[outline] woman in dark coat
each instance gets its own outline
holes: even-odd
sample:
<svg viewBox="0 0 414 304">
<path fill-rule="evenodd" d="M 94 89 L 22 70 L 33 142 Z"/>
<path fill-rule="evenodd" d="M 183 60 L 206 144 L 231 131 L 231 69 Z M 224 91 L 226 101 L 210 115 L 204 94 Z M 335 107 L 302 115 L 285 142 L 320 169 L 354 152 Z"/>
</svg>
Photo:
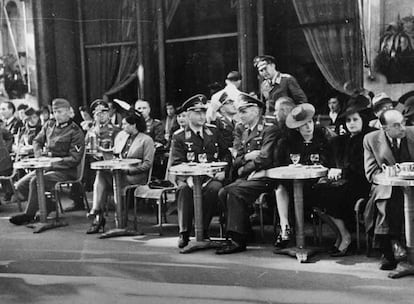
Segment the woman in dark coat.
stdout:
<svg viewBox="0 0 414 304">
<path fill-rule="evenodd" d="M 344 117 L 347 133 L 334 138 L 330 141 L 333 153 L 334 166 L 339 175 L 332 182 L 332 177 L 324 186 L 320 186 L 319 196 L 326 213 L 322 215 L 322 219 L 326 219 L 325 214 L 328 218 L 328 224 L 335 225 L 334 230 L 338 233 L 338 237 L 334 251 L 333 256 L 342 256 L 347 254 L 349 246 L 351 242 L 351 235 L 347 229 L 346 224 L 352 223 L 354 206 L 357 200 L 361 198 L 367 198 L 370 190 L 370 185 L 365 176 L 364 167 L 364 162 L 363 139 L 366 134 L 374 130 L 368 126 L 368 118 L 364 112 L 367 110 L 358 105 L 354 105 L 347 108 L 342 115 Z M 328 178 L 333 176 L 329 173 Z M 329 220 L 333 221 L 330 224 Z"/>
<path fill-rule="evenodd" d="M 295 157 L 299 159 L 297 164 L 306 165 L 320 164 L 326 167 L 332 167 L 333 165 L 331 156 L 332 154 L 326 133 L 322 128 L 316 127 L 313 121 L 315 110 L 311 104 L 305 103 L 295 107 L 287 117 L 286 122 L 286 126 L 290 129 L 287 136 L 279 140 L 277 144 L 277 166 L 289 165 L 295 162 Z M 305 212 L 310 211 L 312 207 L 316 205 L 318 201 L 313 189 L 314 181 L 309 181 L 304 184 L 303 194 L 305 201 Z M 275 247 L 284 247 L 289 239 L 290 227 L 284 227 L 281 224 L 281 231 L 275 243 Z M 281 211 L 278 207 L 280 222 L 288 223 L 288 208 L 286 205 Z"/>
</svg>

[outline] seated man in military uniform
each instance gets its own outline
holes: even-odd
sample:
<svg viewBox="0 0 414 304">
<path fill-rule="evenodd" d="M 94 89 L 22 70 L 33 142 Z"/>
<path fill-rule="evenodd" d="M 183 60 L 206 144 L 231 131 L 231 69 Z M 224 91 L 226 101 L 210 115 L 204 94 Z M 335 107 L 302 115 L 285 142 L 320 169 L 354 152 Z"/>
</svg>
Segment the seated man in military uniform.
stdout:
<svg viewBox="0 0 414 304">
<path fill-rule="evenodd" d="M 261 193 L 272 191 L 276 185 L 274 181 L 268 178 L 264 178 L 248 180 L 249 175 L 253 172 L 273 167 L 275 145 L 278 138 L 283 135 L 281 128 L 275 125 L 266 123 L 263 116 L 264 103 L 254 97 L 244 93 L 239 94 L 239 105 L 238 109 L 241 121 L 245 126 L 244 130 L 241 136 L 241 144 L 238 146 L 237 155 L 233 165 L 234 170 L 237 171 L 238 178 L 236 181 L 220 190 L 219 195 L 220 202 L 224 205 L 227 211 L 227 234 L 232 239 L 230 243 L 223 247 L 217 250 L 216 254 L 227 254 L 246 250 L 246 244 L 248 235 L 251 230 L 249 218 L 251 208 L 254 201 L 258 198 Z"/>
<path fill-rule="evenodd" d="M 77 178 L 77 166 L 81 161 L 84 151 L 84 136 L 82 131 L 79 126 L 70 119 L 70 103 L 66 100 L 61 98 L 53 99 L 52 108 L 55 120 L 49 120 L 32 142 L 36 158 L 42 155 L 42 148 L 48 156 L 62 158 L 62 160 L 46 171 L 44 175 L 45 189 L 52 192 L 57 181 L 72 180 Z M 21 225 L 29 222 L 33 220 L 39 208 L 37 193 L 37 179 L 34 171 L 21 178 L 16 185 L 17 194 L 16 192 L 17 199 L 24 200 L 28 199 L 28 203 L 25 212 L 11 217 L 10 222 L 17 225 Z M 48 202 L 47 211 L 50 212 L 56 207 Z"/>
<path fill-rule="evenodd" d="M 184 129 L 180 129 L 173 135 L 171 153 L 172 165 L 193 161 L 208 162 L 223 160 L 228 161 L 229 154 L 223 143 L 222 137 L 215 126 L 206 124 L 206 109 L 205 104 L 207 98 L 203 95 L 199 94 L 188 99 L 182 106 L 183 110 L 187 112 L 188 124 Z M 192 179 L 185 177 L 177 177 L 177 203 L 179 227 L 180 237 L 179 235 L 178 247 L 183 248 L 189 243 L 192 226 L 194 210 L 192 183 Z M 213 178 L 205 176 L 202 180 L 203 187 L 202 189 L 204 237 L 208 239 L 208 229 L 213 215 L 217 213 L 218 190 L 222 187 L 222 182 L 225 176 L 224 171 L 216 174 Z"/>
</svg>

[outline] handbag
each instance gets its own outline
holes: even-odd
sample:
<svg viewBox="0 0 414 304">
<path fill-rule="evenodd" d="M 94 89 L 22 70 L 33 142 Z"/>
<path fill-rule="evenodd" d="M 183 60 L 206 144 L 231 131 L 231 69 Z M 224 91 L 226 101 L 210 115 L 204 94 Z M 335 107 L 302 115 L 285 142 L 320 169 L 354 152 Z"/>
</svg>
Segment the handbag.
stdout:
<svg viewBox="0 0 414 304">
<path fill-rule="evenodd" d="M 150 181 L 148 185 L 150 189 L 159 189 L 175 187 L 175 186 L 171 181 L 167 180 L 154 179 Z"/>
</svg>

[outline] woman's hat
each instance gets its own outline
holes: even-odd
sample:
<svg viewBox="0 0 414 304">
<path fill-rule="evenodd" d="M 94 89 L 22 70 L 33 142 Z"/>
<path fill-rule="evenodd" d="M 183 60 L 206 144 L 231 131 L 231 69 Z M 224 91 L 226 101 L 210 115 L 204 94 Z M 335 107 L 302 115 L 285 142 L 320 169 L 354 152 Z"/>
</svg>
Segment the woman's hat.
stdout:
<svg viewBox="0 0 414 304">
<path fill-rule="evenodd" d="M 292 110 L 288 115 L 286 119 L 286 126 L 291 129 L 294 129 L 299 127 L 303 125 L 307 122 L 312 119 L 315 113 L 315 109 L 313 105 L 309 103 L 302 103 L 304 104 L 300 104 L 294 108 Z"/>
<path fill-rule="evenodd" d="M 338 116 L 341 118 L 343 118 L 350 115 L 355 113 L 359 113 L 360 112 L 368 109 L 366 105 L 367 104 L 362 104 L 355 103 L 348 105 L 346 109 Z"/>
</svg>

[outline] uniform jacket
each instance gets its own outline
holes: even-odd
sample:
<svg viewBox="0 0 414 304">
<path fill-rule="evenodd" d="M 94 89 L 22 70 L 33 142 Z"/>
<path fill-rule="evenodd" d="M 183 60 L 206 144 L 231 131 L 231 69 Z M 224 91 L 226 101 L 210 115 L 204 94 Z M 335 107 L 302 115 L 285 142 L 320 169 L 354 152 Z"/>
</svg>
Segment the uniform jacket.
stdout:
<svg viewBox="0 0 414 304">
<path fill-rule="evenodd" d="M 10 169 L 12 167 L 12 163 L 9 152 L 11 151 L 11 149 L 13 142 L 14 138 L 12 134 L 5 128 L 0 128 L 0 172 L 6 171 Z"/>
<path fill-rule="evenodd" d="M 225 161 L 231 164 L 231 157 L 229 151 L 225 146 L 222 137 L 220 133 L 214 125 L 206 125 L 203 126 L 203 138 L 194 133 L 192 129 L 188 125 L 185 129 L 181 129 L 175 132 L 173 136 L 170 156 L 171 158 L 171 165 L 177 165 L 181 163 L 188 162 L 187 155 L 188 152 L 194 152 L 195 160 L 198 163 L 198 156 L 203 153 L 206 153 L 207 158 L 207 162 L 220 161 Z"/>
<path fill-rule="evenodd" d="M 145 133 L 146 134 L 148 135 L 153 139 L 154 143 L 160 143 L 164 146 L 167 142 L 164 135 L 164 130 L 163 125 L 161 121 L 157 119 L 150 118 L 150 119 L 146 121 L 147 129 Z"/>
<path fill-rule="evenodd" d="M 303 103 L 307 102 L 307 98 L 305 94 L 299 85 L 294 77 L 288 74 L 281 73 L 279 72 L 274 82 L 267 80 L 263 81 L 261 85 L 261 92 L 266 101 L 266 114 L 273 114 L 276 100 L 283 96 L 287 96 L 292 98 L 296 104 Z"/>
<path fill-rule="evenodd" d="M 13 117 L 13 118 L 10 122 L 5 124 L 6 128 L 14 135 L 17 135 L 19 131 L 23 128 L 23 124 L 22 121 L 15 117 Z"/>
<path fill-rule="evenodd" d="M 372 229 L 375 209 L 374 207 L 377 200 L 387 200 L 391 198 L 392 190 L 392 186 L 378 185 L 374 184 L 374 180 L 375 176 L 382 172 L 381 164 L 394 165 L 396 162 L 391 149 L 387 141 L 386 135 L 383 130 L 377 130 L 366 135 L 363 142 L 364 148 L 364 160 L 365 174 L 367 179 L 372 185 L 371 194 L 365 210 L 364 216 L 367 230 Z M 414 161 L 414 127 L 406 127 L 406 135 L 408 150 L 410 157 L 410 161 Z"/>
<path fill-rule="evenodd" d="M 61 157 L 62 161 L 53 166 L 53 170 L 67 170 L 67 173 L 75 177 L 77 171 L 77 167 L 83 156 L 85 145 L 84 135 L 82 130 L 76 123 L 71 120 L 62 124 L 58 125 L 55 120 L 49 120 L 43 127 L 42 129 L 33 141 L 33 147 L 35 152 L 41 150 L 44 146 L 51 157 Z"/>
<path fill-rule="evenodd" d="M 266 123 L 264 117 L 261 117 L 256 125 L 250 133 L 248 128 L 244 127 L 240 140 L 235 138 L 235 143 L 240 141 L 237 145 L 237 155 L 233 165 L 234 170 L 236 171 L 241 167 L 243 167 L 242 173 L 240 177 L 247 175 L 255 170 L 266 169 L 272 167 L 273 161 L 273 150 L 278 128 L 272 124 Z M 246 161 L 244 157 L 247 153 L 254 151 L 255 150 L 260 150 L 259 156 L 254 160 Z"/>
<path fill-rule="evenodd" d="M 235 123 L 233 120 L 230 120 L 224 116 L 220 115 L 216 119 L 214 123 L 221 134 L 223 138 L 223 141 L 227 148 L 229 148 L 233 146 L 234 135 Z"/>
<path fill-rule="evenodd" d="M 127 158 L 135 158 L 143 161 L 129 170 L 128 170 L 126 178 L 129 184 L 146 184 L 148 180 L 148 176 L 153 164 L 155 150 L 153 141 L 151 137 L 145 134 L 140 132 L 136 136 L 129 149 L 127 154 Z M 120 131 L 115 138 L 114 147 L 114 154 L 121 154 L 121 153 L 127 142 L 129 135 L 126 131 Z"/>
</svg>

